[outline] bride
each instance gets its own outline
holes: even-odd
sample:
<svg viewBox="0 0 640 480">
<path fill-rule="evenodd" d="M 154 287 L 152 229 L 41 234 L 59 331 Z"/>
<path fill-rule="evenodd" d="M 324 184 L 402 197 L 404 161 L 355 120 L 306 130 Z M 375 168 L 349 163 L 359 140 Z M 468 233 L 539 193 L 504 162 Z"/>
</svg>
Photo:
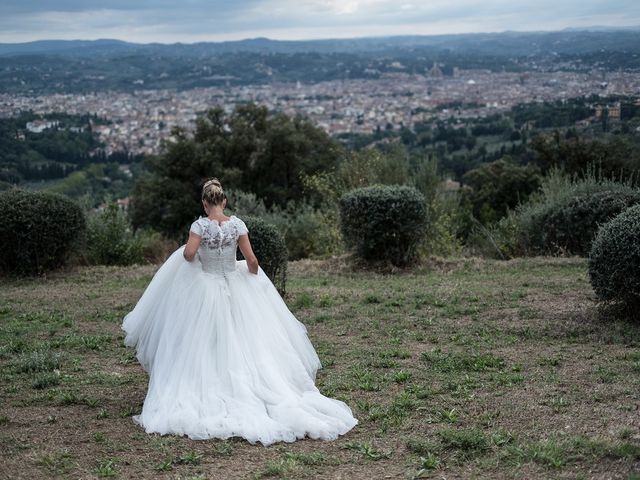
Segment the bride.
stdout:
<svg viewBox="0 0 640 480">
<path fill-rule="evenodd" d="M 331 440 L 347 432 L 358 423 L 344 402 L 323 396 L 314 384 L 316 372 L 322 366 L 304 327 L 289 311 L 271 282 L 259 266 L 251 247 L 246 224 L 236 216 L 225 217 L 226 197 L 219 181 L 211 178 L 202 188 L 202 202 L 207 215 L 192 223 L 187 243 L 172 254 L 157 272 L 132 312 L 124 318 L 125 345 L 136 348 L 137 358 L 149 375 L 149 386 L 141 414 L 132 418 L 149 433 L 186 435 L 193 439 L 242 437 L 252 443 L 258 442 L 267 445 L 280 441 L 291 442 L 304 437 Z M 247 261 L 235 261 L 238 246 Z"/>
</svg>

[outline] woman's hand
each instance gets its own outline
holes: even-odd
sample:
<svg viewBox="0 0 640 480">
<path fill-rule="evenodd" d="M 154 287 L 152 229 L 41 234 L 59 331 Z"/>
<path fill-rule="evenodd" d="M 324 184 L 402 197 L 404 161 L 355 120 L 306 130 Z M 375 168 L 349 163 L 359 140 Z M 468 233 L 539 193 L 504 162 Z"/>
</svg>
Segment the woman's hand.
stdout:
<svg viewBox="0 0 640 480">
<path fill-rule="evenodd" d="M 188 240 L 184 250 L 183 255 L 186 260 L 190 262 L 194 259 L 201 242 L 201 236 L 194 233 L 195 232 L 190 232 Z"/>
<path fill-rule="evenodd" d="M 258 261 L 253 251 L 247 234 L 239 236 L 238 245 L 247 263 L 248 270 L 253 274 L 257 274 L 259 265 Z"/>
</svg>

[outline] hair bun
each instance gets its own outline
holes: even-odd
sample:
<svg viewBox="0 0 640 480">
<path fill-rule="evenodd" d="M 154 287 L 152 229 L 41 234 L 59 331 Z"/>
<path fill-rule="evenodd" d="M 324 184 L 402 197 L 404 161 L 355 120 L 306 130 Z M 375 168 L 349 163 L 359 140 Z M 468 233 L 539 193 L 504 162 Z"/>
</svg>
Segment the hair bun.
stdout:
<svg viewBox="0 0 640 480">
<path fill-rule="evenodd" d="M 222 189 L 222 187 L 220 182 L 217 178 L 213 178 L 206 181 L 203 186 L 203 189 L 210 187 L 212 185 L 214 185 L 221 189 Z"/>
<path fill-rule="evenodd" d="M 217 205 L 222 203 L 226 198 L 224 191 L 220 182 L 217 178 L 211 178 L 205 182 L 202 188 L 202 199 L 213 205 Z"/>
</svg>

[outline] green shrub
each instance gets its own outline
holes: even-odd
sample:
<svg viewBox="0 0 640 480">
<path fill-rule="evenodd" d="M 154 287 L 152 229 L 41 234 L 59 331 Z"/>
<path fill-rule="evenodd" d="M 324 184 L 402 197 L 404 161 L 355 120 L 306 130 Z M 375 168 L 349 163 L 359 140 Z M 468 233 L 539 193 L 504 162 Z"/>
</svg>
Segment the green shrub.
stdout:
<svg viewBox="0 0 640 480">
<path fill-rule="evenodd" d="M 367 261 L 387 261 L 396 266 L 405 266 L 416 257 L 417 249 L 425 233 L 427 221 L 427 212 L 423 195 L 414 188 L 406 186 L 384 186 L 378 185 L 353 190 L 342 196 L 340 202 L 341 227 L 345 243 L 355 250 L 356 255 Z"/>
<path fill-rule="evenodd" d="M 407 151 L 401 146 L 395 143 L 384 152 L 378 149 L 367 149 L 355 152 L 349 152 L 342 160 L 337 170 L 335 180 L 342 191 L 348 191 L 355 188 L 362 188 L 376 184 L 397 185 L 410 183 L 409 165 L 407 161 Z"/>
<path fill-rule="evenodd" d="M 524 248 L 521 220 L 514 211 L 510 211 L 506 216 L 495 223 L 486 227 L 478 223 L 475 224 L 466 239 L 466 245 L 472 253 L 483 257 L 505 259 L 525 255 L 528 253 Z"/>
<path fill-rule="evenodd" d="M 264 203 L 264 201 L 258 198 L 254 193 L 244 192 L 238 189 L 234 189 L 226 192 L 227 196 L 227 209 L 232 213 L 243 218 L 246 216 L 252 216 L 261 217 L 267 214 L 268 210 Z"/>
<path fill-rule="evenodd" d="M 589 272 L 591 283 L 598 298 L 603 301 L 616 301 L 630 307 L 640 306 L 640 204 L 628 209 L 601 227 L 592 245 L 589 260 Z"/>
<path fill-rule="evenodd" d="M 258 260 L 261 267 L 283 296 L 286 291 L 287 259 L 287 250 L 284 238 L 274 226 L 257 217 L 244 217 L 243 219 L 249 231 L 249 236 L 253 250 Z M 237 258 L 240 260 L 244 258 L 238 248 Z"/>
<path fill-rule="evenodd" d="M 621 205 L 634 204 L 638 196 L 638 190 L 627 181 L 619 181 L 603 178 L 601 174 L 592 169 L 580 178 L 570 177 L 559 171 L 551 172 L 541 183 L 541 193 L 527 203 L 519 205 L 516 209 L 508 212 L 507 216 L 485 230 L 478 227 L 470 239 L 470 244 L 481 253 L 495 253 L 498 248 L 498 256 L 505 258 L 524 255 L 555 254 L 561 251 L 568 253 L 586 254 L 598 224 L 620 211 Z M 583 238 L 572 235 L 571 229 L 579 230 Z M 596 201 L 590 201 L 589 197 L 595 197 Z M 587 215 L 586 209 L 594 209 Z M 597 205 L 597 201 L 602 201 L 602 205 Z"/>
<path fill-rule="evenodd" d="M 506 215 L 507 211 L 514 208 L 520 203 L 525 202 L 540 186 L 540 176 L 535 167 L 515 165 L 508 156 L 499 160 L 485 164 L 464 174 L 464 183 L 472 188 L 463 190 L 464 202 L 469 204 L 474 217 L 483 224 L 496 221 Z"/>
<path fill-rule="evenodd" d="M 177 241 L 165 238 L 158 232 L 148 229 L 143 229 L 135 232 L 135 236 L 140 245 L 142 257 L 145 262 L 156 264 L 162 264 L 180 245 Z"/>
<path fill-rule="evenodd" d="M 86 221 L 81 208 L 68 198 L 54 194 L 28 191 L 20 189 L 10 189 L 0 193 L 0 268 L 0 272 L 12 274 L 29 275 L 38 274 L 64 265 L 82 244 L 86 230 Z"/>
<path fill-rule="evenodd" d="M 296 260 L 303 258 L 320 257 L 327 257 L 340 251 L 342 246 L 342 242 L 339 227 L 339 216 L 332 209 L 314 209 L 311 205 L 305 203 L 297 205 L 290 204 L 285 210 L 274 206 L 264 218 L 278 229 L 285 239 L 289 259 Z"/>
<path fill-rule="evenodd" d="M 640 203 L 640 192 L 610 191 L 603 191 L 576 197 L 563 204 L 554 205 L 544 214 L 540 216 L 540 235 L 537 239 L 538 243 L 537 247 L 541 250 L 551 252 L 558 250 L 571 254 L 588 256 L 592 242 L 600 226 L 607 222 L 631 206 Z"/>
<path fill-rule="evenodd" d="M 89 218 L 86 257 L 88 263 L 96 265 L 128 265 L 144 262 L 142 242 L 131 231 L 126 214 L 115 204 L 110 204 L 103 211 L 94 216 Z"/>
<path fill-rule="evenodd" d="M 231 192 L 228 199 L 229 211 L 241 217 L 250 216 L 260 217 L 277 228 L 280 233 L 284 236 L 288 254 L 288 259 L 293 260 L 312 257 L 325 257 L 337 253 L 341 248 L 341 238 L 339 229 L 337 209 L 329 205 L 323 208 L 315 208 L 308 203 L 299 203 L 289 202 L 285 208 L 275 205 L 267 209 L 262 201 L 253 194 L 236 190 Z M 315 175 L 314 179 L 320 177 Z"/>
<path fill-rule="evenodd" d="M 456 192 L 450 192 L 439 190 L 435 194 L 431 195 L 431 199 L 428 203 L 427 208 L 429 221 L 427 233 L 419 247 L 420 254 L 425 256 L 430 255 L 441 256 L 445 257 L 457 255 L 461 253 L 463 246 L 461 238 L 464 211 L 460 201 L 460 195 Z"/>
</svg>

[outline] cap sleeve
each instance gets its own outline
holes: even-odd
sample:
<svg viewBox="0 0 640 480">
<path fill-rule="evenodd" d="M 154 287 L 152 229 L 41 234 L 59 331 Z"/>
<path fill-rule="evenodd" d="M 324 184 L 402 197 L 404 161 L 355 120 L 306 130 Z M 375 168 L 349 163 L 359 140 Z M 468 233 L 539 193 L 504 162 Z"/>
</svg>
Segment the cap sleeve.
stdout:
<svg viewBox="0 0 640 480">
<path fill-rule="evenodd" d="M 191 224 L 190 231 L 200 236 L 202 236 L 203 231 L 203 227 L 201 222 L 199 218 Z"/>
<path fill-rule="evenodd" d="M 239 236 L 248 234 L 248 229 L 245 223 L 240 219 L 236 217 L 236 222 L 238 234 Z"/>
</svg>

